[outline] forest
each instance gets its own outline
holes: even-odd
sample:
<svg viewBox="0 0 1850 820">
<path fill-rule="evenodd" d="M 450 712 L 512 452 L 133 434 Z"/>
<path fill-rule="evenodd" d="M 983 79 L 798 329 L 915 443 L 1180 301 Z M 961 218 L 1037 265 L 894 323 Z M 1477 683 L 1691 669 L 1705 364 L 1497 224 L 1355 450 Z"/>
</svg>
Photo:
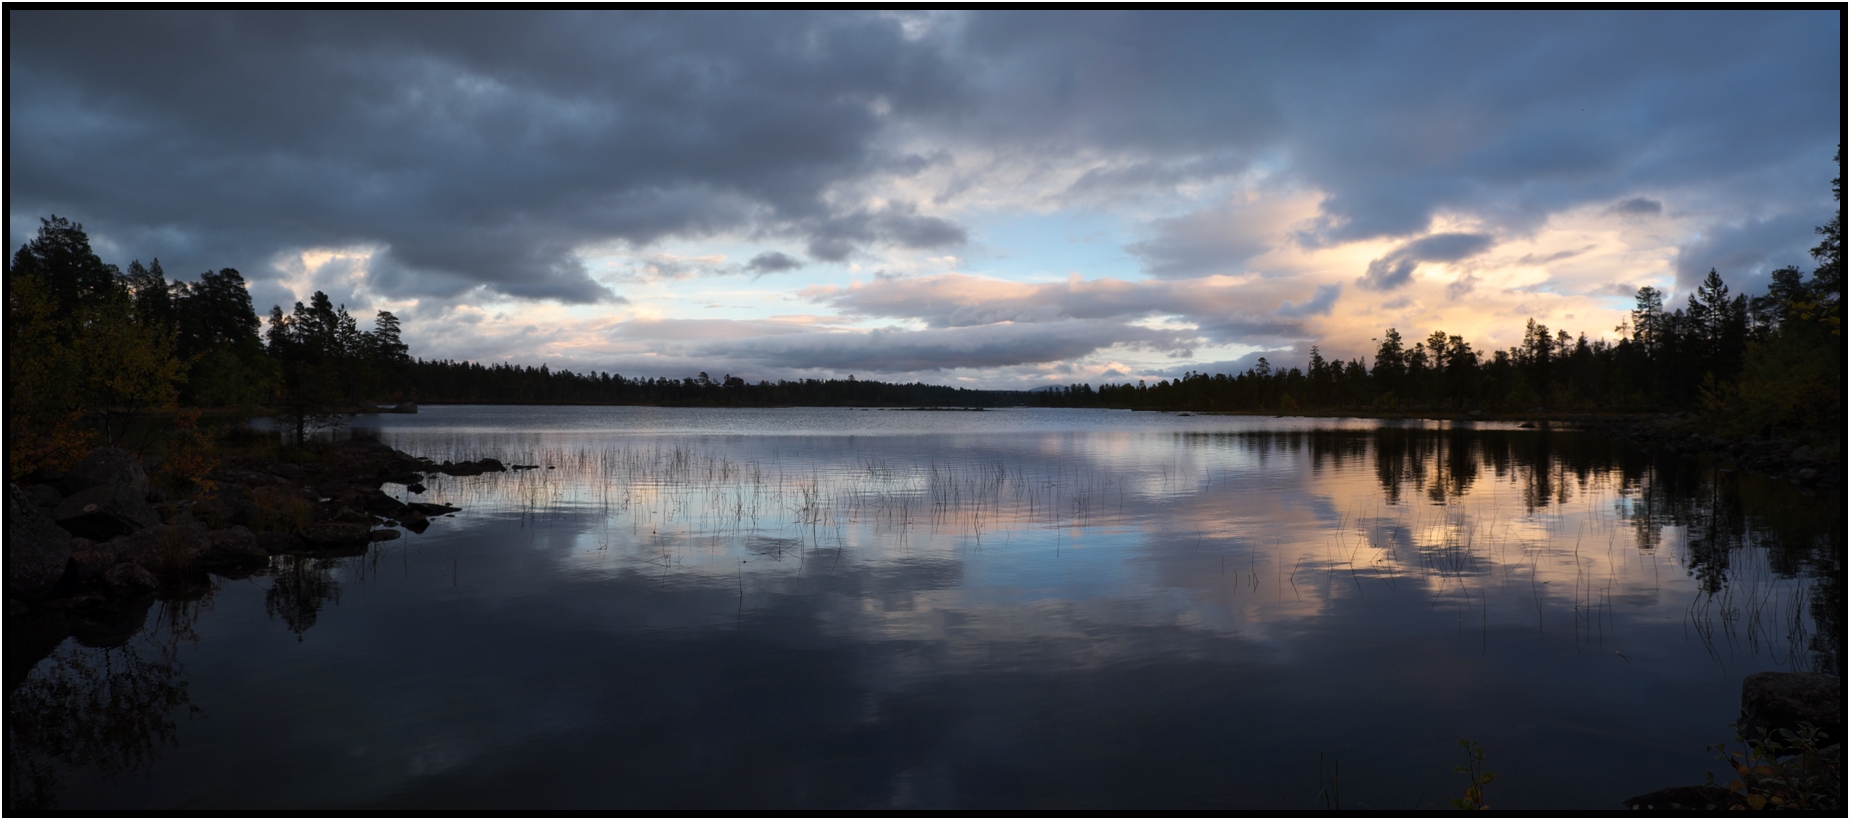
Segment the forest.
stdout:
<svg viewBox="0 0 1850 820">
<path fill-rule="evenodd" d="M 1714 269 L 1680 307 L 1653 286 L 1638 289 L 1634 307 L 1612 341 L 1528 322 L 1519 345 L 1488 351 L 1441 329 L 1410 339 L 1392 327 L 1381 333 L 1372 359 L 1326 360 L 1314 346 L 1304 367 L 1259 362 L 1241 374 L 1195 373 L 1150 384 L 1079 384 L 1028 391 L 995 391 L 845 378 L 749 382 L 731 374 L 676 379 L 415 358 L 401 338 L 398 317 L 380 310 L 367 330 L 322 292 L 260 320 L 240 272 L 232 268 L 203 272 L 196 281 L 168 280 L 158 260 L 121 269 L 97 257 L 81 224 L 53 215 L 11 258 L 7 273 L 7 441 L 9 478 L 72 462 L 97 444 L 121 444 L 132 428 L 187 453 L 187 441 L 204 448 L 201 409 L 229 418 L 274 417 L 297 443 L 381 402 L 769 407 L 782 406 L 990 407 L 1015 405 L 1225 412 L 1380 414 L 1693 411 L 1702 414 L 1714 435 L 1786 438 L 1840 449 L 1844 424 L 1842 149 L 1833 190 L 1840 212 L 1818 231 L 1811 272 L 1790 266 L 1773 272 L 1765 294 L 1735 294 Z"/>
</svg>

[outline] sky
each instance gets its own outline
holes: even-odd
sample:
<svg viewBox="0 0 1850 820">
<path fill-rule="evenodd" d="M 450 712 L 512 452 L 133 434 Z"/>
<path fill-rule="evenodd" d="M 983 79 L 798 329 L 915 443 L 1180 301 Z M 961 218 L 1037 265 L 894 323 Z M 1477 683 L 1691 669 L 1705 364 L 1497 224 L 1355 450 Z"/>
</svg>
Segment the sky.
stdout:
<svg viewBox="0 0 1850 820">
<path fill-rule="evenodd" d="M 1613 339 L 1640 285 L 1664 289 L 1678 305 L 1712 267 L 1737 292 L 1762 292 L 1770 270 L 1800 265 L 1835 208 L 1829 189 L 1843 118 L 1841 11 L 1441 12 L 496 12 L 8 11 L 8 253 L 53 214 L 83 223 L 105 262 L 158 259 L 172 279 L 232 266 L 246 277 L 259 313 L 325 292 L 362 321 L 385 309 L 399 317 L 414 355 L 654 377 L 857 378 L 995 388 L 1129 381 L 1242 370 L 1258 357 L 1301 366 L 1315 344 L 1326 358 L 1369 357 L 1386 327 L 1412 340 L 1442 329 L 1485 351 L 1517 343 L 1527 321 Z"/>
</svg>

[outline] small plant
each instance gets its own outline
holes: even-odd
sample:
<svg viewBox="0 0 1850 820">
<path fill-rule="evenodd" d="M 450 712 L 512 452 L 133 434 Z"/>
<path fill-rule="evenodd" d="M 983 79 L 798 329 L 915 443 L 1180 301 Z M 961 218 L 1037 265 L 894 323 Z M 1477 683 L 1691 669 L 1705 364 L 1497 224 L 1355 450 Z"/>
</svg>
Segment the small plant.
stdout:
<svg viewBox="0 0 1850 820">
<path fill-rule="evenodd" d="M 1717 758 L 1729 764 L 1738 776 L 1725 785 L 1730 794 L 1739 796 L 1748 808 L 1755 810 L 1778 809 L 1835 812 L 1843 806 L 1842 744 L 1825 744 L 1828 735 L 1809 722 L 1803 722 L 1797 732 L 1782 728 L 1771 736 L 1749 741 L 1736 723 L 1734 741 L 1741 744 L 1742 749 L 1730 751 L 1727 743 L 1710 744 L 1707 748 L 1720 753 Z M 1713 772 L 1705 774 L 1705 785 L 1716 786 Z"/>
<path fill-rule="evenodd" d="M 181 527 L 176 526 L 162 528 L 159 532 L 159 566 L 163 573 L 170 576 L 178 576 L 186 574 L 192 569 L 193 557 L 192 543 L 186 530 Z"/>
<path fill-rule="evenodd" d="M 1455 808 L 1462 810 L 1487 810 L 1491 807 L 1483 800 L 1483 787 L 1493 781 L 1497 775 L 1483 770 L 1484 751 L 1476 741 L 1462 738 L 1457 743 L 1466 750 L 1467 763 L 1453 767 L 1455 772 L 1467 775 L 1471 784 L 1466 790 L 1463 797 L 1450 799 L 1450 804 Z"/>
<path fill-rule="evenodd" d="M 201 412 L 196 409 L 187 409 L 175 414 L 173 438 L 165 464 L 167 474 L 177 486 L 193 488 L 200 492 L 210 493 L 217 484 L 206 477 L 218 466 L 211 437 L 197 427 Z"/>
<path fill-rule="evenodd" d="M 313 508 L 307 500 L 286 491 L 253 491 L 254 523 L 253 529 L 260 532 L 271 532 L 294 533 L 304 528 L 313 521 Z"/>
</svg>

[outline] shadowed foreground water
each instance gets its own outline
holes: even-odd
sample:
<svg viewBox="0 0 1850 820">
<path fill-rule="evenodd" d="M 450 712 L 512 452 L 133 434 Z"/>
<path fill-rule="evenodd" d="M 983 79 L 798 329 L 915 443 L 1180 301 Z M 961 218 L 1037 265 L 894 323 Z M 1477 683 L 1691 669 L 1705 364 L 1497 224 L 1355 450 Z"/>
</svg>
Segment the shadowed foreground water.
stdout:
<svg viewBox="0 0 1850 820">
<path fill-rule="evenodd" d="M 1438 807 L 1465 788 L 1458 737 L 1479 740 L 1498 779 L 1485 792 L 1494 808 L 1614 809 L 1625 796 L 1698 779 L 1716 764 L 1702 746 L 1727 737 L 1743 675 L 1767 669 L 1841 669 L 1842 501 L 1574 432 L 1361 421 L 1233 418 L 1073 410 L 957 412 L 438 407 L 358 422 L 401 450 L 438 459 L 492 456 L 542 469 L 431 481 L 421 499 L 460 504 L 464 512 L 351 559 L 280 558 L 253 579 L 220 579 L 202 600 L 158 603 L 140 632 L 64 642 L 10 687 L 9 793 L 16 806 L 87 810 L 328 809 L 1270 809 Z"/>
</svg>

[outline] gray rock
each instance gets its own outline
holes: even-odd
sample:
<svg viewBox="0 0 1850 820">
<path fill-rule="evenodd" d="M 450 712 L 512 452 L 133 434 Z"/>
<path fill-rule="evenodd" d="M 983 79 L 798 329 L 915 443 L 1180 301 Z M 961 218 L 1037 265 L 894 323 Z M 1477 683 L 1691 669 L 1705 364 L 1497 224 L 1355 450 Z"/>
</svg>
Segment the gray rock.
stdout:
<svg viewBox="0 0 1850 820">
<path fill-rule="evenodd" d="M 418 406 L 412 402 L 403 402 L 393 407 L 391 412 L 396 413 L 416 414 L 418 411 Z"/>
<path fill-rule="evenodd" d="M 1668 788 L 1624 800 L 1621 804 L 1633 810 L 1700 810 L 1710 806 L 1725 808 L 1744 804 L 1744 799 L 1719 786 L 1682 786 Z"/>
<path fill-rule="evenodd" d="M 1740 728 L 1742 735 L 1750 740 L 1785 729 L 1797 731 L 1801 722 L 1810 722 L 1829 734 L 1828 743 L 1842 741 L 1844 727 L 1841 679 L 1818 673 L 1760 672 L 1745 677 L 1742 688 Z"/>
<path fill-rule="evenodd" d="M 134 563 L 121 563 L 107 571 L 104 576 L 104 582 L 111 590 L 120 594 L 127 594 L 156 589 L 159 585 L 158 579 L 146 569 Z"/>
<path fill-rule="evenodd" d="M 347 546 L 368 542 L 371 528 L 369 524 L 327 521 L 311 525 L 300 533 L 299 539 L 312 547 L 331 547 Z"/>
<path fill-rule="evenodd" d="M 48 514 L 63 500 L 63 496 L 55 487 L 45 484 L 35 484 L 18 487 L 33 505 L 42 509 Z"/>
<path fill-rule="evenodd" d="M 216 565 L 266 564 L 269 559 L 269 553 L 258 545 L 255 535 L 246 527 L 234 526 L 206 532 L 203 537 L 205 547 L 202 557 L 206 563 Z"/>
<path fill-rule="evenodd" d="M 71 533 L 60 527 L 15 484 L 8 484 L 6 519 L 6 545 L 7 595 L 30 599 L 40 598 L 49 593 L 63 575 L 71 553 Z"/>
<path fill-rule="evenodd" d="M 94 487 L 125 482 L 136 498 L 144 499 L 149 491 L 149 479 L 144 469 L 131 453 L 120 448 L 104 447 L 94 451 L 66 474 L 60 483 L 60 490 L 67 496 Z"/>
<path fill-rule="evenodd" d="M 1803 468 L 1798 471 L 1797 476 L 1798 480 L 1804 484 L 1810 484 L 1816 482 L 1820 474 L 1818 470 L 1811 468 Z"/>
<path fill-rule="evenodd" d="M 429 526 L 429 521 L 425 514 L 416 509 L 408 507 L 398 515 L 398 519 L 405 528 L 417 533 L 423 533 Z"/>
<path fill-rule="evenodd" d="M 57 524 L 75 535 L 99 541 L 149 530 L 160 522 L 158 514 L 145 499 L 145 488 L 137 492 L 132 479 L 91 487 L 66 497 L 54 511 L 53 517 Z"/>
<path fill-rule="evenodd" d="M 419 502 L 412 502 L 404 506 L 427 515 L 440 515 L 459 512 L 460 508 L 443 504 Z"/>
<path fill-rule="evenodd" d="M 397 529 L 374 529 L 369 536 L 370 540 L 374 542 L 393 540 L 401 537 L 401 533 Z"/>
<path fill-rule="evenodd" d="M 1796 461 L 1811 461 L 1815 456 L 1816 451 L 1810 446 L 1801 445 L 1793 450 L 1789 457 Z"/>
</svg>

